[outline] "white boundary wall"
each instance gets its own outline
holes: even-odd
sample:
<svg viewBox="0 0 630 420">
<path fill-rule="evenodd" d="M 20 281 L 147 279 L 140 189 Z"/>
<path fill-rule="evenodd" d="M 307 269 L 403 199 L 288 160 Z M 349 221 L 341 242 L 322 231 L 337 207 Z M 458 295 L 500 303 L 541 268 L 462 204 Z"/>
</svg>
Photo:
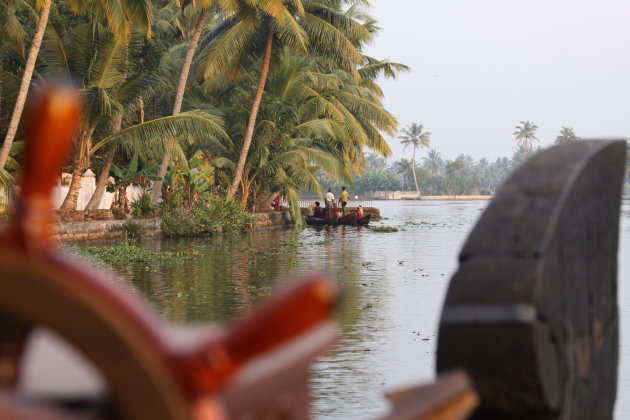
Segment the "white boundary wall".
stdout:
<svg viewBox="0 0 630 420">
<path fill-rule="evenodd" d="M 94 173 L 89 169 L 83 175 L 77 201 L 77 210 L 84 210 L 92 196 L 96 186 Z M 53 191 L 52 198 L 53 206 L 58 209 L 61 205 L 67 194 L 69 189 L 69 185 L 60 185 L 62 179 L 72 176 L 71 174 L 63 173 Z M 127 188 L 127 197 L 130 203 L 141 195 L 143 190 L 141 186 L 132 185 Z M 110 193 L 106 191 L 97 209 L 110 209 L 114 197 L 114 193 Z M 114 183 L 114 179 L 110 177 L 110 181 Z"/>
</svg>

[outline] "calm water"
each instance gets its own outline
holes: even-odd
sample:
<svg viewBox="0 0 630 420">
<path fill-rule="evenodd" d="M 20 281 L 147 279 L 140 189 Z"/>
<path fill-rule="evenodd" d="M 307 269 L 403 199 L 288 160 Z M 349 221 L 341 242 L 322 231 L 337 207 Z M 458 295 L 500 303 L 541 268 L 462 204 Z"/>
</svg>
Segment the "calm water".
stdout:
<svg viewBox="0 0 630 420">
<path fill-rule="evenodd" d="M 376 418 L 388 408 L 381 395 L 383 391 L 412 383 L 427 382 L 433 380 L 437 323 L 449 278 L 456 268 L 456 256 L 467 234 L 485 207 L 486 202 L 378 202 L 385 220 L 373 224 L 395 226 L 402 230 L 395 233 L 378 233 L 366 228 L 345 227 L 296 230 L 268 230 L 237 236 L 195 240 L 144 241 L 142 246 L 158 250 L 196 250 L 200 255 L 198 261 L 172 267 L 157 264 L 120 268 L 124 277 L 150 298 L 166 317 L 176 321 L 227 321 L 246 309 L 289 274 L 319 270 L 326 270 L 343 285 L 344 299 L 337 317 L 345 336 L 339 346 L 316 364 L 313 376 L 314 404 L 313 411 L 316 419 Z M 617 420 L 630 418 L 630 331 L 627 326 L 630 319 L 630 291 L 630 206 L 623 206 L 620 263 L 620 298 L 622 325 L 622 341 Z"/>
</svg>

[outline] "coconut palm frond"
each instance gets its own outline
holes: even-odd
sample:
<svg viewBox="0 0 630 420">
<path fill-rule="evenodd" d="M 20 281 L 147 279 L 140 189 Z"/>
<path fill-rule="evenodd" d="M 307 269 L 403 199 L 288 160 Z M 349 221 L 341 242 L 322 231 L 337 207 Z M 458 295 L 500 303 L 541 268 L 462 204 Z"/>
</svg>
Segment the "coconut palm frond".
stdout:
<svg viewBox="0 0 630 420">
<path fill-rule="evenodd" d="M 130 153 L 138 153 L 141 157 L 154 158 L 163 156 L 172 139 L 180 139 L 189 136 L 196 138 L 206 139 L 210 138 L 227 139 L 227 135 L 223 129 L 221 119 L 215 116 L 196 111 L 190 111 L 174 116 L 170 116 L 156 119 L 124 129 L 103 139 L 94 145 L 91 151 L 92 153 L 109 143 L 118 144 Z"/>
<path fill-rule="evenodd" d="M 225 25 L 220 28 L 225 30 L 222 33 L 217 30 L 210 31 L 204 36 L 199 46 L 201 52 L 196 59 L 196 65 L 205 78 L 211 78 L 215 75 L 220 74 L 226 74 L 232 72 L 236 63 L 240 62 L 242 58 L 248 53 L 251 48 L 259 47 L 259 43 L 254 41 L 263 37 L 250 29 L 253 23 L 250 19 L 236 20 L 230 25 Z"/>
<path fill-rule="evenodd" d="M 283 17 L 282 21 L 276 19 L 273 24 L 275 35 L 282 43 L 282 45 L 295 51 L 306 52 L 307 50 L 308 37 L 305 31 L 288 10 L 283 5 Z"/>
<path fill-rule="evenodd" d="M 0 170 L 0 194 L 5 195 L 13 189 L 15 185 L 15 179 L 13 175 L 4 168 Z"/>
<path fill-rule="evenodd" d="M 325 22 L 335 28 L 346 38 L 355 45 L 368 42 L 372 40 L 372 34 L 361 24 L 360 20 L 351 14 L 345 13 L 341 10 L 324 5 L 321 1 L 309 0 L 304 3 L 306 12 L 305 17 L 309 17 L 316 18 L 322 22 Z M 360 55 L 356 57 L 361 58 Z"/>
<path fill-rule="evenodd" d="M 0 87 L 2 90 L 3 100 L 14 100 L 18 94 L 21 81 L 20 77 L 6 70 L 0 69 Z"/>
<path fill-rule="evenodd" d="M 399 63 L 391 62 L 386 60 L 380 61 L 372 59 L 367 61 L 370 63 L 358 69 L 358 72 L 363 79 L 373 80 L 382 75 L 388 78 L 395 79 L 399 73 L 412 71 L 409 66 Z"/>
</svg>

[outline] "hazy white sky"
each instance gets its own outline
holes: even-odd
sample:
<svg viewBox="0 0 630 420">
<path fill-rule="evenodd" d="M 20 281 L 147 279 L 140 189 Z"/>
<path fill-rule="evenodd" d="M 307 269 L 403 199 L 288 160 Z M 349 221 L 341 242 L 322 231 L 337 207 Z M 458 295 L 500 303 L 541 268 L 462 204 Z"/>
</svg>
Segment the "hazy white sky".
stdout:
<svg viewBox="0 0 630 420">
<path fill-rule="evenodd" d="M 432 134 L 431 147 L 439 150 L 444 158 L 451 159 L 461 153 L 492 159 L 513 154 L 516 143 L 512 134 L 520 120 L 531 120 L 539 126 L 538 135 L 543 146 L 551 144 L 562 126 L 573 127 L 577 135 L 584 138 L 624 138 L 630 135 L 630 0 L 372 0 L 371 14 L 383 29 L 366 53 L 377 58 L 400 62 L 412 66 L 412 71 L 392 81 L 382 81 L 387 109 L 395 115 L 402 128 L 412 122 L 422 123 Z M 404 156 L 397 138 L 389 140 L 396 160 Z"/>
</svg>

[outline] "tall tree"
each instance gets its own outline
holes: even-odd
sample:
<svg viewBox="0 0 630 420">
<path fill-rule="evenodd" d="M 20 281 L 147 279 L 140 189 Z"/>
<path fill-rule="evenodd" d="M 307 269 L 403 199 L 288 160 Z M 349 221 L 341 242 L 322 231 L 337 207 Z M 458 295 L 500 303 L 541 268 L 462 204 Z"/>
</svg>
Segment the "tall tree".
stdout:
<svg viewBox="0 0 630 420">
<path fill-rule="evenodd" d="M 204 0 L 199 3 L 200 10 L 198 18 L 188 46 L 182 67 L 178 83 L 172 113 L 173 116 L 178 115 L 181 111 L 185 91 L 193 59 L 200 37 L 205 25 L 211 3 L 211 0 Z M 166 152 L 163 157 L 157 173 L 158 180 L 154 182 L 152 189 L 151 198 L 152 203 L 156 203 L 160 200 L 163 181 L 171 159 L 173 145 L 167 148 Z"/>
<path fill-rule="evenodd" d="M 355 67 L 363 61 L 357 45 L 372 38 L 370 31 L 359 22 L 343 13 L 340 7 L 340 2 L 332 2 L 324 0 L 233 0 L 222 4 L 225 13 L 228 18 L 207 34 L 203 42 L 205 52 L 203 56 L 204 77 L 208 78 L 221 74 L 237 74 L 244 64 L 253 57 L 261 59 L 257 87 L 253 98 L 243 142 L 236 169 L 227 195 L 233 197 L 240 185 L 246 161 L 251 144 L 273 52 L 285 47 L 297 52 L 308 53 L 327 61 L 333 66 L 350 72 L 359 78 Z"/>
<path fill-rule="evenodd" d="M 39 17 L 28 55 L 18 94 L 11 119 L 7 131 L 2 148 L 0 151 L 0 169 L 4 168 L 14 139 L 17 131 L 26 100 L 32 76 L 37 58 L 48 21 L 48 18 L 52 4 L 52 0 L 45 0 L 39 12 Z"/>
<path fill-rule="evenodd" d="M 533 150 L 533 142 L 540 140 L 536 137 L 536 133 L 538 126 L 530 121 L 521 121 L 519 125 L 516 126 L 516 131 L 512 134 L 516 136 L 515 137 L 520 147 L 522 147 L 526 154 L 530 154 Z"/>
<path fill-rule="evenodd" d="M 573 129 L 574 128 L 566 127 L 562 127 L 560 133 L 556 138 L 554 142 L 556 144 L 561 144 L 581 140 L 576 135 Z"/>
<path fill-rule="evenodd" d="M 412 164 L 413 170 L 413 176 L 416 189 L 418 196 L 420 196 L 420 189 L 417 181 L 415 156 L 418 148 L 429 148 L 431 132 L 427 131 L 423 131 L 424 129 L 422 124 L 412 123 L 402 130 L 403 135 L 399 136 L 405 149 L 409 146 L 413 146 Z"/>
<path fill-rule="evenodd" d="M 64 74 L 71 79 L 79 81 L 81 90 L 85 99 L 85 114 L 76 136 L 72 166 L 72 178 L 68 194 L 60 210 L 75 210 L 76 206 L 81 176 L 89 166 L 91 158 L 101 147 L 119 145 L 128 152 L 137 152 L 141 157 L 156 158 L 163 155 L 170 139 L 188 136 L 213 139 L 225 137 L 221 119 L 206 112 L 191 112 L 152 120 L 120 129 L 122 120 L 130 121 L 137 113 L 138 98 L 152 91 L 159 80 L 153 76 L 140 74 L 129 76 L 128 45 L 118 44 L 109 29 L 101 26 L 94 27 L 88 23 L 69 28 L 57 24 L 49 26 L 42 51 L 45 71 Z"/>
<path fill-rule="evenodd" d="M 10 150 L 17 131 L 26 100 L 36 62 L 47 25 L 50 11 L 52 6 L 52 0 L 43 0 L 33 38 L 29 51 L 13 113 L 11 118 L 0 154 L 0 169 L 4 168 Z M 150 36 L 150 23 L 152 19 L 152 13 L 151 4 L 145 0 L 96 0 L 92 2 L 75 2 L 94 13 L 96 11 L 92 6 L 98 6 L 119 42 L 124 42 L 130 34 L 129 21 L 137 22 L 147 30 Z"/>
</svg>

